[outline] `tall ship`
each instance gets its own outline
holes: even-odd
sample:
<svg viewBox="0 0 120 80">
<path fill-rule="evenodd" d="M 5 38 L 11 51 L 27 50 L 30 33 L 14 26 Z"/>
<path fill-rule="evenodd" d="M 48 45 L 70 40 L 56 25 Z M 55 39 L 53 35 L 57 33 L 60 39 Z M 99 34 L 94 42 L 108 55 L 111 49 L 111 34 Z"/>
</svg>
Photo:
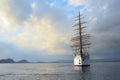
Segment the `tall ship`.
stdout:
<svg viewBox="0 0 120 80">
<path fill-rule="evenodd" d="M 72 43 L 72 45 L 71 46 L 74 53 L 74 65 L 77 66 L 90 66 L 89 59 L 89 55 L 88 51 L 91 43 L 89 41 L 90 36 L 88 33 L 87 35 L 85 23 L 87 22 L 82 21 L 83 19 L 81 15 L 80 16 L 80 11 L 78 17 L 77 15 L 75 22 L 76 20 L 76 24 L 73 26 L 71 26 L 75 28 L 74 29 L 75 33 L 73 38 L 71 39 Z"/>
</svg>

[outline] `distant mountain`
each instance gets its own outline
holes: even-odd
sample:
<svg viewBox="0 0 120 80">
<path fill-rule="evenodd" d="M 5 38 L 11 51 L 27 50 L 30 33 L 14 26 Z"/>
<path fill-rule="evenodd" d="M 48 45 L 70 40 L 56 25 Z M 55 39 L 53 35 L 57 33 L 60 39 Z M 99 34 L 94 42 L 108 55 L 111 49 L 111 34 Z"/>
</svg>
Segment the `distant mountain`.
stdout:
<svg viewBox="0 0 120 80">
<path fill-rule="evenodd" d="M 7 59 L 0 59 L 0 63 L 15 63 L 15 61 L 13 59 L 9 58 Z"/>
<path fill-rule="evenodd" d="M 6 59 L 0 59 L 0 63 L 30 63 L 30 62 L 26 60 L 22 60 L 18 61 L 17 62 L 10 58 Z"/>
<path fill-rule="evenodd" d="M 15 62 L 17 63 L 31 63 L 29 61 L 25 60 L 21 60 L 19 61 Z"/>
</svg>

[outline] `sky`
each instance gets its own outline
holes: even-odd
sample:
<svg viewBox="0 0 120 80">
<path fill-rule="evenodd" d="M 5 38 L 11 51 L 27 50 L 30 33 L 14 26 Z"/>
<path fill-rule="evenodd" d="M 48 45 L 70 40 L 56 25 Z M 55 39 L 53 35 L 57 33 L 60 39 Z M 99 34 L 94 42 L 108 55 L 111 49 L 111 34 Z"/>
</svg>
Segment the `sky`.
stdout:
<svg viewBox="0 0 120 80">
<path fill-rule="evenodd" d="M 1 0 L 0 3 L 0 59 L 9 58 L 11 58 L 17 61 L 17 60 L 26 59 L 30 61 L 52 61 L 69 60 L 73 60 L 73 51 L 72 51 L 70 46 L 71 44 L 70 40 L 72 37 L 73 31 L 74 19 L 78 14 L 79 10 L 85 18 L 83 19 L 88 22 L 86 24 L 88 33 L 90 33 L 91 37 L 90 42 L 92 43 L 89 51 L 91 60 L 92 59 L 120 59 L 120 37 L 119 33 L 120 29 L 120 8 L 119 10 L 120 4 L 119 6 L 120 1 L 118 0 Z"/>
</svg>

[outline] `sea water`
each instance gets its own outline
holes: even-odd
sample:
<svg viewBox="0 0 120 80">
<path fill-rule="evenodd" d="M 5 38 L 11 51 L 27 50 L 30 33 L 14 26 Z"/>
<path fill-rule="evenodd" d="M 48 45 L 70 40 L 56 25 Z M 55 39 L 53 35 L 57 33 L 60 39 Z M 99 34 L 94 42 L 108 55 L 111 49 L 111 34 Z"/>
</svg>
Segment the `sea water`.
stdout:
<svg viewBox="0 0 120 80">
<path fill-rule="evenodd" d="M 73 63 L 34 63 L 18 64 L 0 64 L 0 80 L 120 80 L 120 62 L 93 62 L 95 63 L 91 63 L 90 67 L 74 67 Z"/>
</svg>

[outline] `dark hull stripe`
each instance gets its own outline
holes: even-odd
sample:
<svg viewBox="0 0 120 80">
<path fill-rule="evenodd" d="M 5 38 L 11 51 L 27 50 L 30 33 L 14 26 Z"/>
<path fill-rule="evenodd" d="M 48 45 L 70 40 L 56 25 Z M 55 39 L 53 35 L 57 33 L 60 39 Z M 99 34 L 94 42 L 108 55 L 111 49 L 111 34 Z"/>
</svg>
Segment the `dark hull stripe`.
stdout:
<svg viewBox="0 0 120 80">
<path fill-rule="evenodd" d="M 86 64 L 88 65 L 74 65 L 77 66 L 82 67 L 86 66 L 90 66 L 90 64 Z"/>
</svg>

